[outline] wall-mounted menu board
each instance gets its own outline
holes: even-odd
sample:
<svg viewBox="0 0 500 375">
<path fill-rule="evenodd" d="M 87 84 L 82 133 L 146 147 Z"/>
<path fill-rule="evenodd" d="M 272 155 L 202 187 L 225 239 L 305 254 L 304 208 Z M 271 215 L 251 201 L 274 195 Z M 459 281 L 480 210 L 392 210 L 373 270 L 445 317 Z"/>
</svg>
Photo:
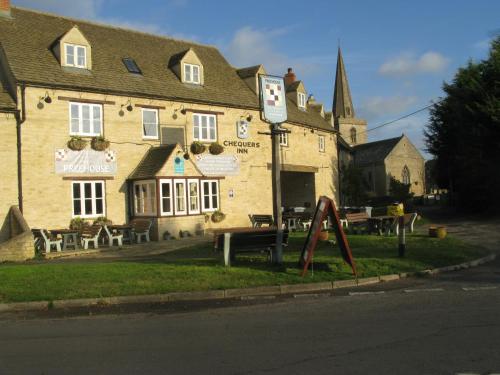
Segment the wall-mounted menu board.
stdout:
<svg viewBox="0 0 500 375">
<path fill-rule="evenodd" d="M 303 267 L 302 277 L 306 274 L 310 263 L 313 257 L 315 248 L 316 247 L 319 235 L 322 229 L 322 222 L 328 218 L 330 218 L 343 259 L 351 266 L 354 275 L 356 275 L 355 263 L 346 237 L 341 224 L 340 219 L 333 200 L 325 196 L 320 196 L 315 212 L 299 261 L 300 266 Z"/>
</svg>

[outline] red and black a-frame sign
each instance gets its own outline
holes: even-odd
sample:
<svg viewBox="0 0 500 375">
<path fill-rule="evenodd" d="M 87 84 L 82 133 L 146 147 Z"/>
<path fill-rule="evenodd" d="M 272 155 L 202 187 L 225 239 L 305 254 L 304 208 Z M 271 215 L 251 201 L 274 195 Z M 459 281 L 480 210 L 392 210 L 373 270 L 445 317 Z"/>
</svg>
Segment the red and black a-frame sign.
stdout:
<svg viewBox="0 0 500 375">
<path fill-rule="evenodd" d="M 340 219 L 333 200 L 325 196 L 321 196 L 318 201 L 314 216 L 312 220 L 308 235 L 301 254 L 299 262 L 300 266 L 303 267 L 302 277 L 306 274 L 312 259 L 319 235 L 322 230 L 322 222 L 329 217 L 332 224 L 343 259 L 351 266 L 353 273 L 356 277 L 356 269 L 354 260 L 346 237 L 341 224 Z"/>
</svg>

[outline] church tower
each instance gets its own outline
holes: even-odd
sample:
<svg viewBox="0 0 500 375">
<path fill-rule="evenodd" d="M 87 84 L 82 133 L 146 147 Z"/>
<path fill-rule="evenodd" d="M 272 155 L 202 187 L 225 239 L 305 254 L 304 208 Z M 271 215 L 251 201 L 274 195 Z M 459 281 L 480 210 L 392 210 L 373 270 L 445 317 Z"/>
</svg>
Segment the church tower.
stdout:
<svg viewBox="0 0 500 375">
<path fill-rule="evenodd" d="M 340 47 L 339 46 L 338 52 L 337 65 L 334 90 L 333 105 L 332 111 L 334 118 L 334 125 L 336 130 L 338 130 L 344 141 L 352 146 L 366 143 L 367 138 L 366 134 L 367 122 L 362 119 L 356 118 L 344 64 Z"/>
</svg>

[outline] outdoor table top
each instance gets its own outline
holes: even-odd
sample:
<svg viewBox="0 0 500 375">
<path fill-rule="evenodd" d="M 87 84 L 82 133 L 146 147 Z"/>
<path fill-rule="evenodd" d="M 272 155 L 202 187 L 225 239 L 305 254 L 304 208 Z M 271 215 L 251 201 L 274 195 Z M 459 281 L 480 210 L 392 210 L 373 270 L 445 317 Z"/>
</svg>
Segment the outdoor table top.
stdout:
<svg viewBox="0 0 500 375">
<path fill-rule="evenodd" d="M 383 215 L 381 216 L 374 216 L 369 218 L 370 221 L 370 219 L 373 220 L 379 220 L 379 221 L 383 220 L 387 220 L 396 218 L 396 216 L 387 215 Z"/>
<path fill-rule="evenodd" d="M 70 229 L 52 229 L 48 231 L 54 234 L 78 234 L 79 232 L 78 230 Z"/>
<path fill-rule="evenodd" d="M 106 226 L 110 229 L 132 229 L 133 227 L 132 225 L 128 224 L 111 224 Z"/>
<path fill-rule="evenodd" d="M 267 231 L 276 230 L 276 227 L 272 226 L 268 227 L 234 227 L 217 229 L 213 231 L 214 235 L 216 235 L 224 233 L 247 232 L 263 232 Z"/>
</svg>

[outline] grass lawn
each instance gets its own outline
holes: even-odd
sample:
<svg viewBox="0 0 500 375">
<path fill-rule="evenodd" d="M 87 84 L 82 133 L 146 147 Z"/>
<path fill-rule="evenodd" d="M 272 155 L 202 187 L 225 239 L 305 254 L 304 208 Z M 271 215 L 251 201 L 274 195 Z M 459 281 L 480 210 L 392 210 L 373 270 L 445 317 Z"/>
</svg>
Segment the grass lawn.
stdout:
<svg viewBox="0 0 500 375">
<path fill-rule="evenodd" d="M 239 256 L 232 268 L 223 267 L 222 254 L 215 254 L 210 246 L 198 246 L 169 253 L 150 261 L 129 261 L 78 263 L 74 262 L 10 264 L 0 265 L 0 302 L 32 301 L 164 293 L 179 291 L 194 291 L 250 287 L 255 286 L 327 281 L 353 278 L 350 269 L 341 259 L 339 250 L 328 243 L 318 243 L 314 259 L 314 271 L 302 279 L 297 264 L 306 233 L 292 233 L 284 257 L 284 268 L 276 269 L 268 264 L 264 255 Z M 414 234 L 407 236 L 407 250 L 405 259 L 397 257 L 397 238 L 371 235 L 349 235 L 348 239 L 353 252 L 359 277 L 365 277 L 404 272 L 410 272 L 459 263 L 486 255 L 486 250 L 473 247 L 451 237 L 441 240 Z"/>
</svg>

